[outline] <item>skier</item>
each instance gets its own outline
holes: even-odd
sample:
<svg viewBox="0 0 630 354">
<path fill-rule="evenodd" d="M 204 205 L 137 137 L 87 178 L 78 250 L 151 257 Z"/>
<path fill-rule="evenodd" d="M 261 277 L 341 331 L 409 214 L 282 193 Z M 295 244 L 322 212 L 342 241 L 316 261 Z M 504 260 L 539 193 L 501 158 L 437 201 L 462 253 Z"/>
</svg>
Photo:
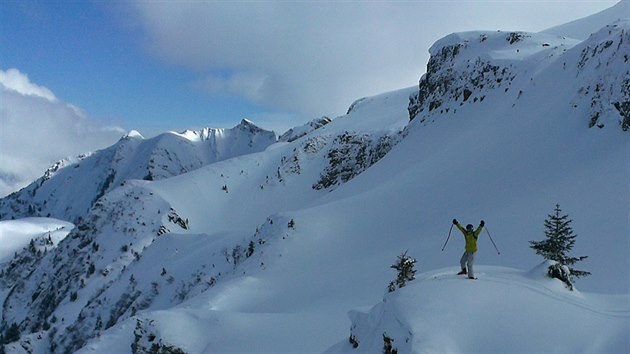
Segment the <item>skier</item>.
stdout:
<svg viewBox="0 0 630 354">
<path fill-rule="evenodd" d="M 456 219 L 453 219 L 453 224 L 457 226 L 464 236 L 465 240 L 465 251 L 460 260 L 461 271 L 457 275 L 467 275 L 469 279 L 476 279 L 474 276 L 473 266 L 475 255 L 477 251 L 477 240 L 485 224 L 485 223 L 482 219 L 478 227 L 475 231 L 472 224 L 468 224 L 465 229 L 462 227 Z"/>
</svg>

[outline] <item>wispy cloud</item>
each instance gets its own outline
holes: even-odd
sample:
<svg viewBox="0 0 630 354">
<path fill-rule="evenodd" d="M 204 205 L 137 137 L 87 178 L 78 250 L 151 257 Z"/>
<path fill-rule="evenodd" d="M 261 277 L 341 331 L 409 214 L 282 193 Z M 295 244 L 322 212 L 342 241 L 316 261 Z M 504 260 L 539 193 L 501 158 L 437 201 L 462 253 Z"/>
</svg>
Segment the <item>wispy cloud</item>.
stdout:
<svg viewBox="0 0 630 354">
<path fill-rule="evenodd" d="M 428 46 L 423 43 L 416 43 L 410 38 L 403 40 L 402 33 L 410 33 L 417 26 L 413 22 L 395 23 L 407 9 L 403 6 L 390 6 L 379 2 L 366 6 L 355 6 L 351 3 L 327 2 L 310 3 L 276 2 L 170 2 L 148 3 L 140 1 L 136 5 L 140 20 L 147 35 L 149 50 L 164 61 L 194 69 L 200 76 L 194 85 L 212 95 L 231 94 L 278 109 L 310 114 L 313 118 L 323 114 L 342 114 L 358 95 L 376 94 L 387 90 L 414 85 L 422 72 Z"/>
<path fill-rule="evenodd" d="M 58 160 L 105 147 L 115 142 L 124 132 L 121 128 L 105 126 L 90 118 L 78 107 L 58 99 L 50 89 L 31 82 L 26 74 L 22 73 L 17 69 L 13 68 L 5 71 L 0 70 L 0 148 L 0 197 L 8 194 L 26 185 L 43 174 L 46 168 Z"/>
<path fill-rule="evenodd" d="M 490 1 L 319 1 L 315 2 L 293 1 L 238 1 L 132 2 L 136 21 L 144 36 L 144 42 L 149 51 L 164 62 L 191 69 L 198 78 L 192 85 L 213 96 L 234 95 L 279 111 L 312 117 L 342 114 L 353 101 L 364 96 L 415 85 L 424 71 L 428 56 L 428 49 L 434 41 L 452 32 L 471 30 L 537 30 L 591 13 L 587 7 L 606 6 L 587 2 L 580 3 L 527 1 L 517 2 Z"/>
<path fill-rule="evenodd" d="M 58 101 L 53 93 L 48 88 L 31 83 L 27 75 L 14 68 L 10 68 L 6 72 L 0 70 L 0 83 L 4 89 L 17 92 L 22 95 L 40 97 L 52 102 Z"/>
<path fill-rule="evenodd" d="M 263 101 L 266 82 L 269 76 L 248 72 L 234 72 L 229 74 L 219 75 L 209 75 L 202 79 L 193 82 L 192 86 L 210 95 L 232 95 L 245 98 L 253 102 L 259 102 Z"/>
</svg>

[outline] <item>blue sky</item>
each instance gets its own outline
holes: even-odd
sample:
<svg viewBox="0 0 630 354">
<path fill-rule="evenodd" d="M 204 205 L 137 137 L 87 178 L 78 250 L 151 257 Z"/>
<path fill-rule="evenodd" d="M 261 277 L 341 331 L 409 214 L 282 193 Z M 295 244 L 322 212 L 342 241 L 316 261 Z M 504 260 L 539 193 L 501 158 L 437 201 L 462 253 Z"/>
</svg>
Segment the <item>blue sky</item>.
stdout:
<svg viewBox="0 0 630 354">
<path fill-rule="evenodd" d="M 472 0 L 272 1 L 146 0 L 110 1 L 0 0 L 0 197 L 37 177 L 54 161 L 112 145 L 126 131 L 134 129 L 149 137 L 168 130 L 233 127 L 244 117 L 264 128 L 281 133 L 290 128 L 325 115 L 331 118 L 343 115 L 355 99 L 416 85 L 426 66 L 429 48 L 437 39 L 454 32 L 474 30 L 538 31 L 590 15 L 613 6 L 617 0 Z"/>
<path fill-rule="evenodd" d="M 30 80 L 52 90 L 59 99 L 78 105 L 93 118 L 133 129 L 148 131 L 156 131 L 202 125 L 216 122 L 221 126 L 234 121 L 262 108 L 231 97 L 210 97 L 192 87 L 189 83 L 194 80 L 195 73 L 181 67 L 169 65 L 151 57 L 144 48 L 143 35 L 137 27 L 125 22 L 123 6 L 100 2 L 78 1 L 4 1 L 1 10 L 0 61 L 1 69 L 16 68 L 29 76 Z"/>
</svg>

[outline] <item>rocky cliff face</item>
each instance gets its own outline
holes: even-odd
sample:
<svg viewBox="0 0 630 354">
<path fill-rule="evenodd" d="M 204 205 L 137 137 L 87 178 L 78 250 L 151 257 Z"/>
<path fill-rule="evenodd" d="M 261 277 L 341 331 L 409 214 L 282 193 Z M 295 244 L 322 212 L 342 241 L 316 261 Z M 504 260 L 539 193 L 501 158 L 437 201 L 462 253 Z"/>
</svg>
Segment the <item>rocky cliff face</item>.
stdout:
<svg viewBox="0 0 630 354">
<path fill-rule="evenodd" d="M 472 32 L 452 34 L 435 43 L 430 49 L 431 57 L 427 66 L 427 71 L 420 80 L 418 92 L 410 96 L 409 113 L 411 121 L 420 115 L 422 120 L 427 120 L 434 115 L 456 110 L 463 106 L 483 102 L 488 94 L 497 92 L 504 93 L 512 91 L 508 97 L 519 94 L 522 87 L 537 68 L 532 66 L 532 62 L 541 61 L 540 66 L 548 65 L 546 58 L 552 58 L 559 55 L 578 43 L 578 41 L 550 35 L 498 31 L 496 32 Z"/>
<path fill-rule="evenodd" d="M 596 126 L 602 128 L 608 123 L 619 124 L 625 132 L 630 128 L 630 20 L 625 20 L 607 26 L 600 31 L 594 34 L 586 41 L 577 47 L 571 63 L 577 59 L 575 74 L 577 79 L 581 84 L 578 89 L 578 95 L 583 97 L 590 101 L 590 118 L 588 122 L 590 127 Z M 605 119 L 609 115 L 616 116 L 618 119 Z M 579 57 L 575 57 L 579 49 Z"/>
<path fill-rule="evenodd" d="M 278 140 L 282 142 L 291 142 L 296 140 L 306 135 L 311 132 L 324 126 L 328 124 L 332 121 L 329 117 L 324 116 L 320 118 L 313 120 L 302 126 L 289 129 L 289 130 L 280 136 Z"/>
<path fill-rule="evenodd" d="M 585 117 L 585 125 L 603 127 L 607 122 L 602 121 L 602 116 L 612 112 L 617 118 L 612 120 L 624 130 L 628 130 L 629 122 L 628 117 L 630 77 L 628 61 L 630 53 L 627 20 L 607 26 L 583 42 L 555 35 L 519 32 L 471 32 L 449 35 L 430 48 L 431 57 L 427 66 L 427 71 L 420 80 L 418 92 L 411 95 L 408 109 L 410 120 L 418 118 L 422 122 L 430 122 L 436 115 L 453 112 L 471 105 L 482 103 L 488 95 L 504 94 L 505 101 L 516 102 L 522 94 L 551 77 L 580 84 L 575 87 L 566 87 L 566 90 L 574 90 L 576 96 L 587 96 L 591 101 L 590 115 Z"/>
</svg>

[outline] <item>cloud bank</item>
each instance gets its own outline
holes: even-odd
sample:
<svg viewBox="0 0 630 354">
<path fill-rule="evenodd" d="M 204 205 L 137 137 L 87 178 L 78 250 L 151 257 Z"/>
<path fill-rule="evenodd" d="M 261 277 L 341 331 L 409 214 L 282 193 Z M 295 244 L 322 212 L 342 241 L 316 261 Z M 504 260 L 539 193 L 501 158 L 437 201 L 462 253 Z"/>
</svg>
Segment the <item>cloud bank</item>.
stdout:
<svg viewBox="0 0 630 354">
<path fill-rule="evenodd" d="M 589 14 L 599 5 L 588 2 L 575 3 L 566 1 L 551 2 L 443 1 L 321 1 L 317 2 L 289 1 L 215 1 L 157 2 L 135 1 L 131 6 L 147 49 L 164 62 L 192 69 L 198 78 L 192 85 L 212 96 L 231 95 L 281 111 L 299 113 L 310 118 L 343 114 L 349 105 L 357 98 L 415 85 L 424 71 L 428 57 L 428 48 L 438 39 L 453 32 L 471 30 L 516 30 L 535 31 Z"/>
<path fill-rule="evenodd" d="M 194 69 L 200 78 L 193 85 L 211 95 L 232 95 L 275 108 L 309 114 L 315 117 L 325 114 L 342 114 L 358 95 L 376 94 L 384 91 L 416 84 L 425 63 L 420 58 L 426 56 L 428 46 L 421 49 L 399 40 L 401 32 L 412 31 L 417 25 L 408 23 L 384 23 L 384 18 L 398 19 L 406 10 L 404 6 L 387 6 L 383 3 L 373 3 L 369 6 L 353 6 L 349 3 L 337 2 L 306 3 L 302 2 L 170 2 L 148 3 L 143 1 L 136 3 L 137 12 L 147 36 L 148 49 L 164 61 Z M 379 55 L 369 55 L 377 50 Z"/>
<path fill-rule="evenodd" d="M 71 157 L 111 145 L 125 132 L 121 129 L 116 127 L 106 127 L 89 118 L 77 107 L 59 100 L 50 89 L 31 82 L 26 74 L 22 73 L 17 69 L 12 68 L 6 71 L 0 70 L 0 142 L 0 198 L 25 186 L 40 176 L 53 163 L 63 158 Z"/>
</svg>

